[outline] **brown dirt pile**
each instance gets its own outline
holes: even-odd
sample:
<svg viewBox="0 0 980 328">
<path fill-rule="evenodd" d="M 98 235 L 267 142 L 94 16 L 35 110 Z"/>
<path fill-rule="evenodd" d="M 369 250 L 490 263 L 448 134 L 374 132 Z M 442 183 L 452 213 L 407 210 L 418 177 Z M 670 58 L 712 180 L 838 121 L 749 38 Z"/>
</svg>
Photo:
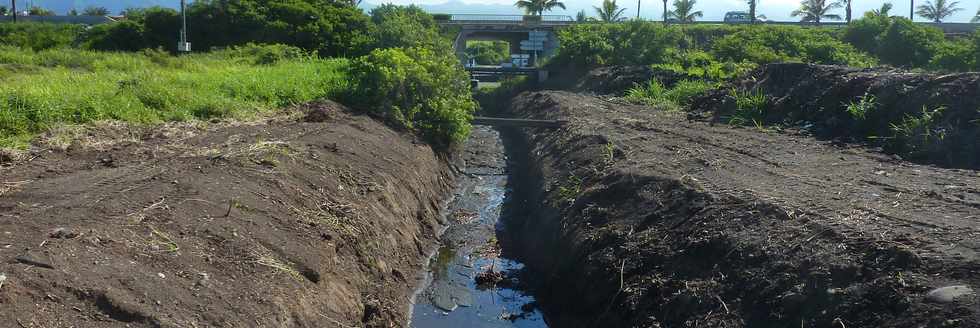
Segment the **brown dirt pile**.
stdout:
<svg viewBox="0 0 980 328">
<path fill-rule="evenodd" d="M 30 327 L 384 327 L 404 325 L 408 302 L 427 249 L 434 243 L 441 197 L 450 190 L 452 178 L 445 162 L 428 147 L 367 117 L 354 115 L 334 103 L 304 105 L 284 117 L 250 124 L 227 124 L 163 136 L 152 133 L 102 148 L 71 146 L 65 151 L 34 151 L 16 164 L 0 167 L 0 272 L 7 276 L 0 291 L 0 325 Z"/>
<path fill-rule="evenodd" d="M 573 93 L 550 91 L 520 94 L 511 104 L 511 112 L 521 117 L 568 120 L 572 124 L 560 130 L 522 130 L 516 139 L 525 144 L 530 165 L 514 181 L 538 181 L 516 188 L 526 194 L 528 206 L 510 222 L 514 242 L 531 269 L 542 275 L 537 296 L 557 327 L 980 327 L 980 309 L 976 292 L 980 284 L 980 179 L 978 171 L 945 169 L 916 165 L 857 147 L 843 147 L 796 135 L 772 133 L 686 120 L 683 114 L 660 112 L 644 107 L 615 104 Z"/>
<path fill-rule="evenodd" d="M 761 91 L 771 98 L 771 103 L 765 114 L 765 122 L 803 127 L 820 137 L 867 142 L 916 161 L 956 167 L 980 168 L 980 73 L 937 74 L 881 69 L 860 69 L 847 67 L 793 63 L 765 65 L 735 85 L 735 89 Z M 736 102 L 726 88 L 695 101 L 693 111 L 698 112 L 714 112 L 716 119 L 736 112 Z M 867 110 L 859 114 L 848 111 L 848 105 L 860 102 L 862 98 L 871 99 Z M 925 117 L 924 111 L 932 114 Z"/>
</svg>

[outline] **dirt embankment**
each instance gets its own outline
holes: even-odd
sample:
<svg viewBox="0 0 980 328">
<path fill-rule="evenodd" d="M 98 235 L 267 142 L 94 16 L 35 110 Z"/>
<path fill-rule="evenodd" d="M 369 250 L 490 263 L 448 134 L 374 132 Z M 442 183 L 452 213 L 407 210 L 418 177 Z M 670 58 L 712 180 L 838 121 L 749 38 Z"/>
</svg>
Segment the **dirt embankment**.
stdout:
<svg viewBox="0 0 980 328">
<path fill-rule="evenodd" d="M 740 91 L 759 91 L 772 98 L 763 118 L 764 122 L 803 127 L 819 137 L 861 142 L 883 147 L 886 152 L 898 154 L 915 161 L 955 167 L 980 168 L 980 88 L 980 73 L 935 74 L 883 69 L 860 69 L 848 67 L 794 63 L 765 65 L 734 85 Z M 724 88 L 710 95 L 694 101 L 694 112 L 712 112 L 717 119 L 738 111 L 735 98 Z M 864 99 L 864 106 L 857 106 Z"/>
<path fill-rule="evenodd" d="M 103 145 L 91 140 L 87 147 L 69 147 L 67 151 L 37 151 L 15 164 L 0 167 L 0 274 L 0 326 L 9 327 L 308 327 L 401 326 L 405 321 L 408 301 L 427 250 L 432 246 L 439 223 L 440 198 L 451 189 L 452 178 L 446 164 L 429 147 L 364 116 L 352 115 L 336 104 L 324 103 L 303 107 L 314 115 L 296 115 L 248 124 L 223 125 L 215 128 L 138 131 L 138 136 L 113 135 L 104 140 L 132 140 Z"/>
<path fill-rule="evenodd" d="M 516 144 L 524 144 L 529 165 L 517 179 L 529 205 L 511 222 L 512 242 L 526 264 L 542 277 L 536 295 L 557 327 L 980 327 L 980 305 L 976 291 L 980 286 L 980 177 L 976 171 L 945 169 L 916 165 L 857 147 L 837 146 L 803 136 L 771 133 L 687 120 L 684 114 L 660 112 L 643 107 L 608 103 L 594 97 L 559 91 L 525 92 L 512 101 L 510 111 L 520 117 L 568 120 L 570 125 L 560 130 L 524 130 L 516 134 Z"/>
</svg>

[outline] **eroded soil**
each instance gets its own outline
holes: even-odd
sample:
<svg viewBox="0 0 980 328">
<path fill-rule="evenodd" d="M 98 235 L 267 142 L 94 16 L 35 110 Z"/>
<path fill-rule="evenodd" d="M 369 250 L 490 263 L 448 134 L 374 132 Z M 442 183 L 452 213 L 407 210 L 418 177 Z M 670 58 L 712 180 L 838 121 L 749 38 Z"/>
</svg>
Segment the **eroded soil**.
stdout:
<svg viewBox="0 0 980 328">
<path fill-rule="evenodd" d="M 245 124 L 217 124 L 210 128 L 167 134 L 163 130 L 112 136 L 100 147 L 69 147 L 67 151 L 36 151 L 0 168 L 0 272 L 7 276 L 0 289 L 0 327 L 402 327 L 407 319 L 408 299 L 417 284 L 416 276 L 441 224 L 439 199 L 453 188 L 448 166 L 428 147 L 367 117 L 353 115 L 334 103 L 320 103 L 282 113 L 282 117 Z"/>
<path fill-rule="evenodd" d="M 522 173 L 528 208 L 510 224 L 521 234 L 513 239 L 524 251 L 521 257 L 541 278 L 537 295 L 557 327 L 980 327 L 980 305 L 975 291 L 980 287 L 980 172 L 918 165 L 862 147 L 830 143 L 797 134 L 727 126 L 688 120 L 684 114 L 661 112 L 644 107 L 610 103 L 594 97 L 559 91 L 521 93 L 511 104 L 510 112 L 520 117 L 567 120 L 571 124 L 560 130 L 526 129 L 514 134 L 530 164 Z M 932 293 L 934 288 L 965 285 Z"/>
</svg>

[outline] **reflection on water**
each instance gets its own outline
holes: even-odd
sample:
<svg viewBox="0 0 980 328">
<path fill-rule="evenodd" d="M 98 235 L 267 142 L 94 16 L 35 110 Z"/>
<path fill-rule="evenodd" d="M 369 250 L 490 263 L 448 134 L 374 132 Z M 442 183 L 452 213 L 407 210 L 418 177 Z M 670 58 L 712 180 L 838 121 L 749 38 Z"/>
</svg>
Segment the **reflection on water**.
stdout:
<svg viewBox="0 0 980 328">
<path fill-rule="evenodd" d="M 442 236 L 443 245 L 430 261 L 431 282 L 417 297 L 412 316 L 411 326 L 415 328 L 504 327 L 537 328 L 548 327 L 544 319 L 534 305 L 534 298 L 519 290 L 508 287 L 514 283 L 502 283 L 495 286 L 477 286 L 474 277 L 492 267 L 497 271 L 508 272 L 521 269 L 522 264 L 505 258 L 497 258 L 497 252 L 486 250 L 489 245 L 494 245 L 499 230 L 497 225 L 505 199 L 507 184 L 503 154 L 499 136 L 495 131 L 484 128 L 476 128 L 466 147 L 480 147 L 480 152 L 471 152 L 466 161 L 468 174 L 460 178 L 455 198 L 448 208 L 450 220 L 454 222 Z"/>
</svg>

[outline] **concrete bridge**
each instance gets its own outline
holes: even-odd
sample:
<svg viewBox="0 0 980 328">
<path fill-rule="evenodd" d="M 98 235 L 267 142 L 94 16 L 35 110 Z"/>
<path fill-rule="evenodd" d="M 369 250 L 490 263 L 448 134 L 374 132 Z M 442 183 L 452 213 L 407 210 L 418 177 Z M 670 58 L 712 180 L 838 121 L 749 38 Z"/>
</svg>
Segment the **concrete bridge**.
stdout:
<svg viewBox="0 0 980 328">
<path fill-rule="evenodd" d="M 440 25 L 458 27 L 459 31 L 454 43 L 454 47 L 457 53 L 461 54 L 465 51 L 467 41 L 475 40 L 496 41 L 505 41 L 509 43 L 511 54 L 529 54 L 534 53 L 539 56 L 550 56 L 557 50 L 559 46 L 555 31 L 560 28 L 577 23 L 572 17 L 563 15 L 544 15 L 540 16 L 510 15 L 449 14 L 447 19 L 436 20 Z M 532 38 L 532 34 L 538 35 Z"/>
</svg>

